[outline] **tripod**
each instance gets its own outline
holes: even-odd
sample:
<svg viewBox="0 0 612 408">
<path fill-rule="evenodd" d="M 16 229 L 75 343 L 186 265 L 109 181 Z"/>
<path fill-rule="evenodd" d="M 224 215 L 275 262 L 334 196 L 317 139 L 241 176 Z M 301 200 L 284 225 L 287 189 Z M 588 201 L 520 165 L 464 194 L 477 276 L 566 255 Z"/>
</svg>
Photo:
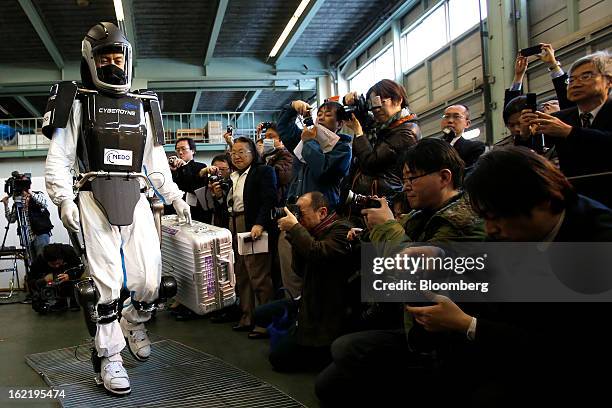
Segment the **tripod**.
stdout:
<svg viewBox="0 0 612 408">
<path fill-rule="evenodd" d="M 18 249 L 14 247 L 5 247 L 6 240 L 11 223 L 8 219 L 0 251 L 0 259 L 7 257 L 13 261 L 13 268 L 0 269 L 0 272 L 12 272 L 12 277 L 9 284 L 10 288 L 9 295 L 0 297 L 4 299 L 9 298 L 12 296 L 16 281 L 17 285 L 16 287 L 18 290 L 20 286 L 17 268 L 17 259 L 23 259 L 26 274 L 28 274 L 32 259 L 32 252 L 26 210 L 21 196 L 13 196 L 14 203 L 10 214 L 16 214 L 17 227 L 17 231 L 22 249 Z"/>
</svg>

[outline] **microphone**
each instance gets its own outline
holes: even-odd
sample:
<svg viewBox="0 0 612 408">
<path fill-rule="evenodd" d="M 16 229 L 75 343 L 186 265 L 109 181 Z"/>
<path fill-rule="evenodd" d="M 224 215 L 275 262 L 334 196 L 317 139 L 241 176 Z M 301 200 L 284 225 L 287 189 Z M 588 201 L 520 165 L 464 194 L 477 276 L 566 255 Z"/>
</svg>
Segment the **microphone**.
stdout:
<svg viewBox="0 0 612 408">
<path fill-rule="evenodd" d="M 450 127 L 446 127 L 442 129 L 443 137 L 443 139 L 449 143 L 453 142 L 452 141 L 456 136 L 454 129 Z"/>
</svg>

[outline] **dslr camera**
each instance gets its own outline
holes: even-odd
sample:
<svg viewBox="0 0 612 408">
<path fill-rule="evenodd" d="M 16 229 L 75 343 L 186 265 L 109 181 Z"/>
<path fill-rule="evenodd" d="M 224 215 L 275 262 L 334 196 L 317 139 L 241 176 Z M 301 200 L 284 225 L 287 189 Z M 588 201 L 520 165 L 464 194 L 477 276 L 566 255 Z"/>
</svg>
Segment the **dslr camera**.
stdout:
<svg viewBox="0 0 612 408">
<path fill-rule="evenodd" d="M 8 178 L 5 182 L 4 190 L 7 195 L 12 197 L 21 196 L 22 192 L 30 189 L 31 185 L 31 173 L 26 173 L 22 174 L 17 171 L 13 171 L 10 178 Z"/>
<path fill-rule="evenodd" d="M 345 193 L 343 193 L 340 202 L 343 206 L 347 208 L 351 208 L 356 211 L 360 211 L 364 209 L 373 208 L 380 208 L 381 204 L 379 200 L 375 199 L 374 196 L 369 196 L 355 193 L 351 190 L 349 190 Z M 385 200 L 389 201 L 386 197 Z M 391 206 L 390 202 L 388 206 Z"/>
<path fill-rule="evenodd" d="M 261 134 L 264 135 L 265 135 L 266 131 L 274 126 L 272 122 L 262 122 Z"/>
<path fill-rule="evenodd" d="M 231 179 L 225 179 L 217 174 L 212 174 L 214 175 L 209 175 L 209 180 L 210 184 L 216 183 L 218 182 L 222 190 L 227 193 L 229 191 L 233 184 Z"/>
<path fill-rule="evenodd" d="M 276 221 L 288 215 L 285 213 L 284 207 L 276 207 L 271 210 L 271 220 Z M 289 211 L 294 214 L 297 219 L 299 220 L 301 216 L 301 212 L 299 206 L 296 204 L 287 204 L 286 206 Z"/>
</svg>

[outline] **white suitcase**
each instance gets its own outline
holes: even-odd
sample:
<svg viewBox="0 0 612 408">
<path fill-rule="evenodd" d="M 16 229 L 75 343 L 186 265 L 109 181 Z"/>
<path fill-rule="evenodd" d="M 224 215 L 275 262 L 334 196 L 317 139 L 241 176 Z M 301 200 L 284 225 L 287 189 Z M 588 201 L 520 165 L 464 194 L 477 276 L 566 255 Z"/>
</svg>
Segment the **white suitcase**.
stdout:
<svg viewBox="0 0 612 408">
<path fill-rule="evenodd" d="M 176 277 L 178 289 L 175 299 L 194 312 L 201 315 L 232 305 L 236 299 L 235 292 L 234 257 L 231 232 L 226 229 L 195 221 L 190 225 L 183 223 L 179 223 L 177 215 L 162 216 L 162 274 Z"/>
</svg>

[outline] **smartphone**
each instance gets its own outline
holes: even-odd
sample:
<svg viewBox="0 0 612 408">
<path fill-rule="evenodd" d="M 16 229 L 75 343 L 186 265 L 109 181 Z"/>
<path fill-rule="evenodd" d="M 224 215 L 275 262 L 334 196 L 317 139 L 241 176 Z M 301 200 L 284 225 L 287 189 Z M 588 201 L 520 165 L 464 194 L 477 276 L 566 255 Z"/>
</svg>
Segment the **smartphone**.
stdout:
<svg viewBox="0 0 612 408">
<path fill-rule="evenodd" d="M 542 46 L 541 45 L 538 45 L 534 46 L 522 49 L 519 51 L 520 55 L 524 57 L 528 57 L 534 55 L 540 54 L 542 50 Z"/>
<path fill-rule="evenodd" d="M 525 109 L 529 109 L 533 111 L 531 112 L 536 112 L 537 110 L 537 94 L 535 93 L 527 93 L 526 96 L 526 104 Z"/>
</svg>

